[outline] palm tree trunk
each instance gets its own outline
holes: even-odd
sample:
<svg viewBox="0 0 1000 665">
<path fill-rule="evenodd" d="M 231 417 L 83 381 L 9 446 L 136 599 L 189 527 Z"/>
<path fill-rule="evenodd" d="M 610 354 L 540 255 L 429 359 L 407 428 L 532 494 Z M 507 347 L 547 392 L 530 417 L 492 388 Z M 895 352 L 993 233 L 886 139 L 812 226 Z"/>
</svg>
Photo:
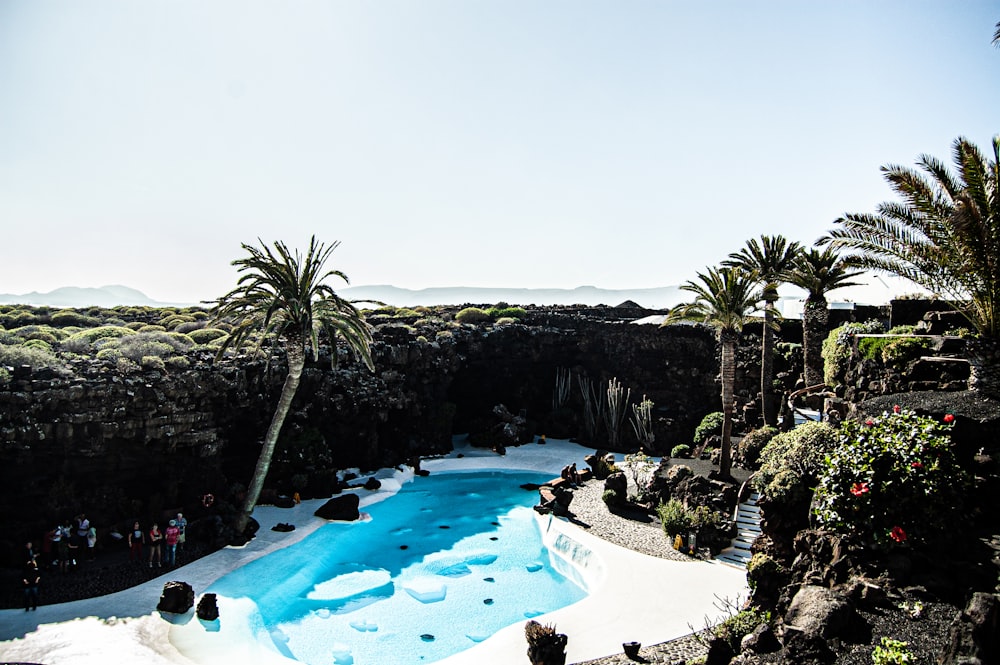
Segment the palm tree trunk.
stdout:
<svg viewBox="0 0 1000 665">
<path fill-rule="evenodd" d="M 829 314 L 826 300 L 807 298 L 803 311 L 803 370 L 805 386 L 814 386 L 824 382 L 824 362 L 822 356 L 822 345 L 825 335 L 828 331 Z"/>
<path fill-rule="evenodd" d="M 296 338 L 288 340 L 286 347 L 288 363 L 288 372 L 274 413 L 258 458 L 257 464 L 241 510 L 236 519 L 235 526 L 237 533 L 242 533 L 247 525 L 264 485 L 279 434 L 288 413 L 299 384 L 304 366 L 304 353 L 302 340 Z"/>
<path fill-rule="evenodd" d="M 1000 339 L 993 337 L 981 337 L 966 340 L 966 353 L 970 366 L 969 388 L 991 397 L 1000 398 Z"/>
<path fill-rule="evenodd" d="M 773 359 L 774 337 L 772 328 L 773 322 L 773 315 L 771 309 L 774 303 L 769 299 L 765 306 L 762 337 L 761 376 L 761 413 L 762 411 L 765 426 L 777 426 L 777 404 L 773 397 Z"/>
<path fill-rule="evenodd" d="M 724 334 L 721 339 L 722 346 L 721 355 L 722 409 L 724 415 L 720 456 L 720 477 L 725 480 L 731 476 L 731 438 L 734 408 L 735 360 L 735 339 L 728 335 Z"/>
</svg>

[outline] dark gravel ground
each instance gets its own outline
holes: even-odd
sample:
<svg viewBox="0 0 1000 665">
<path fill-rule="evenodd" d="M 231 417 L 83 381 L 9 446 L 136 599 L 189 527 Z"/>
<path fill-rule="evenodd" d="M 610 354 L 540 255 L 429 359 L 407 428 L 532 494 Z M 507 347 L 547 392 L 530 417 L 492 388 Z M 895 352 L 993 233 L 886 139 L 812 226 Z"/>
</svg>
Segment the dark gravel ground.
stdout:
<svg viewBox="0 0 1000 665">
<path fill-rule="evenodd" d="M 55 604 L 113 593 L 145 582 L 163 573 L 167 568 L 149 568 L 145 560 L 141 564 L 128 561 L 128 552 L 124 543 L 113 543 L 109 548 L 99 548 L 94 560 L 78 559 L 78 566 L 65 573 L 46 565 L 40 565 L 42 574 L 39 597 L 39 605 Z M 23 608 L 23 594 L 20 568 L 2 568 L 0 572 L 0 609 Z M 178 564 L 186 564 L 214 551 L 206 545 L 195 542 L 187 542 L 184 551 L 178 553 Z"/>
</svg>

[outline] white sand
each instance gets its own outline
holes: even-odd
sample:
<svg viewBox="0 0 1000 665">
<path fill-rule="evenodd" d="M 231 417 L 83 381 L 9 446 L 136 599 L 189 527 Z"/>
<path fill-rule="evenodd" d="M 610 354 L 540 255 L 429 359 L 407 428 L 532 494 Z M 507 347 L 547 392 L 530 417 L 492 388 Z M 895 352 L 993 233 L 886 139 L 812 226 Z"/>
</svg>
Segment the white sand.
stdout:
<svg viewBox="0 0 1000 665">
<path fill-rule="evenodd" d="M 325 500 L 312 500 L 290 509 L 261 506 L 253 514 L 262 526 L 257 537 L 243 548 L 226 548 L 136 587 L 102 597 L 41 607 L 36 611 L 0 610 L 0 661 L 77 664 L 123 662 L 160 664 L 287 663 L 294 662 L 282 656 L 261 626 L 252 601 L 219 597 L 220 621 L 207 624 L 190 613 L 182 616 L 162 615 L 154 610 L 164 583 L 175 578 L 190 583 L 198 596 L 214 581 L 241 565 L 300 540 L 326 522 L 311 515 Z M 675 562 L 636 553 L 595 537 L 566 520 L 539 519 L 549 543 L 560 533 L 593 553 L 596 560 L 585 574 L 590 594 L 580 602 L 537 618 L 541 623 L 552 623 L 569 636 L 567 662 L 578 662 L 620 652 L 624 640 L 653 644 L 679 637 L 719 616 L 718 600 L 747 597 L 745 571 L 714 562 Z M 551 440 L 545 445 L 530 444 L 509 449 L 503 457 L 456 442 L 455 451 L 445 458 L 424 461 L 422 466 L 432 472 L 499 468 L 541 471 L 557 475 L 565 465 L 574 462 L 584 468 L 583 457 L 593 451 L 565 441 Z M 438 662 L 449 665 L 524 662 L 526 647 L 522 624 L 518 622 L 468 650 Z M 413 477 L 409 468 L 402 472 L 390 469 L 375 474 L 383 483 L 377 492 L 360 491 L 362 507 L 390 496 Z M 279 522 L 293 522 L 297 530 L 287 533 L 270 531 L 270 526 Z"/>
</svg>

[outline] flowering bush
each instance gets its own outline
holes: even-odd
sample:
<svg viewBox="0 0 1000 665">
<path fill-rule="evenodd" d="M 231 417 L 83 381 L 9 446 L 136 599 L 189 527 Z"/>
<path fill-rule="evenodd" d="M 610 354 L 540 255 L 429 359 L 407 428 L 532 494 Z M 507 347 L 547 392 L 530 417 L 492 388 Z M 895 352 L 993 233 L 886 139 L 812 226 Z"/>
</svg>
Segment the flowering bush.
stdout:
<svg viewBox="0 0 1000 665">
<path fill-rule="evenodd" d="M 903 409 L 861 422 L 846 421 L 840 429 L 840 444 L 826 457 L 814 497 L 813 510 L 819 521 L 827 526 L 841 531 L 857 533 L 869 542 L 879 546 L 927 541 L 955 528 L 961 519 L 963 498 L 969 483 L 967 475 L 955 462 L 949 433 L 953 419 L 939 422 Z"/>
</svg>

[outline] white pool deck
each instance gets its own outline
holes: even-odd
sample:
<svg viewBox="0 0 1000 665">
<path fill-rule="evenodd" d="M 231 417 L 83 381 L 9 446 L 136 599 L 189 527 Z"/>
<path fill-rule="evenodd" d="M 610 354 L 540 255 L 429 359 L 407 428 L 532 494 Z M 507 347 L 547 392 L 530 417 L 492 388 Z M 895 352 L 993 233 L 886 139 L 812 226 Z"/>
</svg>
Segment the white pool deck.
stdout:
<svg viewBox="0 0 1000 665">
<path fill-rule="evenodd" d="M 253 560 L 297 542 L 326 522 L 312 515 L 325 500 L 310 500 L 290 509 L 259 506 L 253 515 L 262 525 L 257 537 L 244 547 L 224 549 L 133 588 L 105 596 L 56 605 L 39 606 L 38 611 L 0 610 L 0 661 L 79 664 L 117 662 L 172 663 L 292 663 L 255 638 L 248 619 L 253 613 L 250 601 L 219 598 L 220 619 L 214 627 L 193 617 L 193 610 L 180 618 L 161 614 L 155 610 L 164 582 L 179 579 L 191 584 L 197 597 L 218 578 Z M 745 571 L 715 562 L 677 562 L 644 555 L 604 541 L 569 521 L 540 519 L 543 529 L 556 530 L 591 551 L 600 563 L 583 572 L 590 594 L 579 602 L 535 619 L 542 623 L 551 623 L 568 636 L 567 663 L 574 663 L 622 652 L 622 642 L 636 641 L 649 645 L 680 637 L 722 616 L 721 599 L 734 601 L 748 597 Z M 491 469 L 529 470 L 557 474 L 572 461 L 585 468 L 583 457 L 594 450 L 561 440 L 551 440 L 545 445 L 529 444 L 509 449 L 504 457 L 459 443 L 448 457 L 423 461 L 422 467 L 432 472 Z M 437 662 L 445 665 L 500 665 L 527 660 L 522 621 L 465 651 Z M 413 476 L 408 466 L 404 472 L 388 469 L 375 474 L 384 484 L 377 492 L 360 491 L 362 508 L 393 494 Z M 296 524 L 296 531 L 286 533 L 269 530 L 278 521 Z M 408 665 L 403 654 L 397 665 Z"/>
</svg>

